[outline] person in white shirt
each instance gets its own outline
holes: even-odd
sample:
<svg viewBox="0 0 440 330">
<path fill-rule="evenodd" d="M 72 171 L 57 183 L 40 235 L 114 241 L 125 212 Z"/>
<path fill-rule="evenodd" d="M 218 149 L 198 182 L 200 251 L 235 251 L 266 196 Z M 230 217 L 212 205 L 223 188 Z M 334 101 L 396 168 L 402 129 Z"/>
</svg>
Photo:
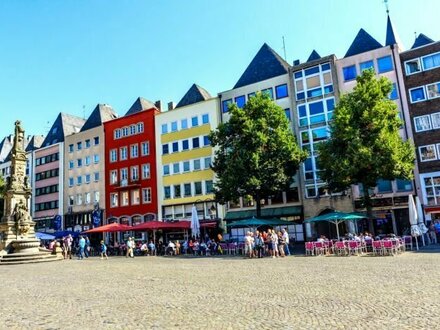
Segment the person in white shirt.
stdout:
<svg viewBox="0 0 440 330">
<path fill-rule="evenodd" d="M 166 254 L 175 255 L 175 244 L 171 241 L 170 240 L 167 246 L 167 249 Z"/>
<path fill-rule="evenodd" d="M 250 259 L 252 256 L 252 242 L 250 232 L 247 232 L 244 238 L 245 250 L 245 257 L 248 256 L 249 256 Z"/>
<path fill-rule="evenodd" d="M 287 229 L 282 229 L 282 237 L 284 238 L 285 244 L 284 249 L 285 247 L 285 254 L 286 256 L 290 256 L 289 241 L 289 237 Z"/>
</svg>

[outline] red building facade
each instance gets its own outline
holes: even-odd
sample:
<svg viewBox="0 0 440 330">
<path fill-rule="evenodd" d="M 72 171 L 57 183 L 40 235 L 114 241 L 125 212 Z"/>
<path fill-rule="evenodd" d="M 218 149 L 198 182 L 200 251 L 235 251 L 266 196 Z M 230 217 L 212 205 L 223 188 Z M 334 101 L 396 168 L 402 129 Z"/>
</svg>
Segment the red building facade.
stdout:
<svg viewBox="0 0 440 330">
<path fill-rule="evenodd" d="M 155 115 L 160 112 L 154 107 L 147 110 L 130 111 L 124 116 L 104 123 L 105 139 L 105 189 L 106 217 L 107 223 L 116 222 L 129 225 L 133 225 L 147 221 L 156 220 L 158 211 L 157 200 L 157 184 L 155 137 Z"/>
</svg>

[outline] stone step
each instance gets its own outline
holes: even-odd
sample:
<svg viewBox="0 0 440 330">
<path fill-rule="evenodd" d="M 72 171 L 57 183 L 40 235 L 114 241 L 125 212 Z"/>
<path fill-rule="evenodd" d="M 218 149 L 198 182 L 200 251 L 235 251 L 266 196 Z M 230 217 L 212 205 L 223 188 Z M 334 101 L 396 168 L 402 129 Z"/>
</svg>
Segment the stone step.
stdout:
<svg viewBox="0 0 440 330">
<path fill-rule="evenodd" d="M 32 254 L 21 254 L 17 253 L 15 254 L 11 254 L 2 256 L 2 258 L 0 258 L 0 265 L 3 264 L 23 263 L 51 261 L 60 260 L 54 255 L 46 253 Z"/>
<path fill-rule="evenodd" d="M 48 252 L 44 252 L 40 251 L 40 252 L 31 253 L 21 252 L 6 254 L 2 256 L 2 258 L 6 258 L 21 257 L 39 256 L 41 256 L 52 255 L 52 254 Z"/>
<path fill-rule="evenodd" d="M 0 260 L 0 266 L 5 265 L 13 265 L 24 264 L 35 263 L 50 262 L 62 260 L 63 259 L 59 259 L 54 256 L 51 258 L 43 258 L 31 260 L 19 260 L 13 261 L 9 260 L 5 261 L 6 260 Z"/>
</svg>

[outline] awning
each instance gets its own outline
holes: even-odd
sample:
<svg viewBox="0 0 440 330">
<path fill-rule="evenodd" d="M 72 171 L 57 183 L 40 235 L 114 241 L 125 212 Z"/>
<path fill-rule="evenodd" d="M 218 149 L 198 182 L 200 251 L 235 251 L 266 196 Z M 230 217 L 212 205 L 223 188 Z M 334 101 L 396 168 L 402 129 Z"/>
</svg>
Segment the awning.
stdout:
<svg viewBox="0 0 440 330">
<path fill-rule="evenodd" d="M 426 213 L 440 213 L 440 206 L 425 206 L 424 209 Z"/>
<path fill-rule="evenodd" d="M 155 221 L 149 221 L 132 227 L 131 230 L 136 231 L 158 230 L 174 230 L 172 229 L 189 230 L 190 228 L 190 224 L 192 224 L 188 221 L 171 222 Z"/>
<path fill-rule="evenodd" d="M 107 225 L 96 227 L 94 228 L 86 231 L 83 233 L 97 233 L 110 232 L 114 232 L 131 231 L 132 229 L 132 227 L 127 225 L 116 223 L 112 223 Z"/>
<path fill-rule="evenodd" d="M 283 225 L 283 226 L 295 224 L 294 222 L 282 220 L 280 219 L 261 219 L 253 217 L 251 218 L 232 222 L 226 226 L 233 227 L 252 227 L 269 226 L 273 227 L 274 226 L 278 226 Z"/>
<path fill-rule="evenodd" d="M 261 210 L 261 217 L 265 217 L 270 218 L 288 216 L 302 216 L 302 206 L 288 206 L 286 207 L 277 207 L 271 208 L 263 207 Z M 256 209 L 251 210 L 237 211 L 228 211 L 224 219 L 228 221 L 244 219 L 249 218 L 256 217 Z"/>
</svg>

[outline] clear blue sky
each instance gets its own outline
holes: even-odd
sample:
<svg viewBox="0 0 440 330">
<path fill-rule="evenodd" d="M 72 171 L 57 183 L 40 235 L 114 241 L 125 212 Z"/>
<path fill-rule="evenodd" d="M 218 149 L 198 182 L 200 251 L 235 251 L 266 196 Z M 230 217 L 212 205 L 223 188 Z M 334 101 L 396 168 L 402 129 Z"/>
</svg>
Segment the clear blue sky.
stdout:
<svg viewBox="0 0 440 330">
<path fill-rule="evenodd" d="M 61 0 L 0 0 L 0 137 L 12 133 L 14 120 L 21 119 L 28 134 L 45 134 L 60 111 L 87 117 L 97 103 L 108 103 L 122 116 L 139 95 L 153 101 L 157 100 L 178 102 L 194 81 L 205 88 L 213 95 L 232 88 L 261 45 L 266 42 L 282 56 L 282 35 L 286 42 L 287 59 L 290 63 L 295 59 L 306 60 L 312 49 L 316 49 L 321 56 L 333 53 L 342 58 L 361 26 L 380 42 L 384 44 L 386 21 L 385 7 L 382 0 L 163 0 Z M 440 40 L 440 0 L 389 0 L 391 19 L 406 49 L 410 48 L 414 40 L 414 32 L 423 33 L 435 40 Z"/>
</svg>

